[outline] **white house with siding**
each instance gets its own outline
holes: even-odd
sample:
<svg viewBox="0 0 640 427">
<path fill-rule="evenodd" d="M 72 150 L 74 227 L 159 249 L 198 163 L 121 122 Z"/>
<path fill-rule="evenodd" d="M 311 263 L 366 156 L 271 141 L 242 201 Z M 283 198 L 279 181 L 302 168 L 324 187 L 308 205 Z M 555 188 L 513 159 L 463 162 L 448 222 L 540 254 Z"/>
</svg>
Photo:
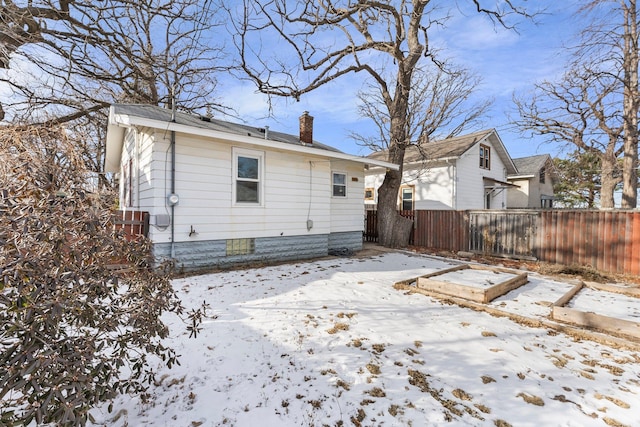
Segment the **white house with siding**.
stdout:
<svg viewBox="0 0 640 427">
<path fill-rule="evenodd" d="M 548 209 L 553 207 L 554 195 L 554 184 L 557 179 L 557 173 L 552 159 L 549 154 L 537 155 L 513 159 L 517 169 L 517 173 L 508 175 L 508 181 L 515 185 L 508 190 L 508 208 L 538 208 Z"/>
<path fill-rule="evenodd" d="M 495 128 L 474 133 L 408 147 L 405 153 L 403 178 L 398 197 L 398 208 L 404 210 L 432 210 L 445 209 L 462 210 L 485 209 L 505 209 L 507 205 L 507 194 L 506 189 L 512 186 L 507 180 L 507 176 L 516 173 L 516 168 Z M 383 182 L 385 170 L 378 167 L 370 167 L 366 174 L 365 181 L 365 208 L 374 209 L 377 204 L 377 190 Z M 387 150 L 369 154 L 368 159 L 382 161 L 388 158 Z"/>
<path fill-rule="evenodd" d="M 365 167 L 393 168 L 397 166 L 382 161 L 349 155 L 317 142 L 312 139 L 313 118 L 305 112 L 300 118 L 300 135 L 289 135 L 263 128 L 231 123 L 195 115 L 181 113 L 150 105 L 112 105 L 107 132 L 106 170 L 119 174 L 120 209 L 150 212 L 150 237 L 156 259 L 172 258 L 185 270 L 252 262 L 268 262 L 325 256 L 333 250 L 358 250 L 362 248 L 364 176 Z"/>
</svg>

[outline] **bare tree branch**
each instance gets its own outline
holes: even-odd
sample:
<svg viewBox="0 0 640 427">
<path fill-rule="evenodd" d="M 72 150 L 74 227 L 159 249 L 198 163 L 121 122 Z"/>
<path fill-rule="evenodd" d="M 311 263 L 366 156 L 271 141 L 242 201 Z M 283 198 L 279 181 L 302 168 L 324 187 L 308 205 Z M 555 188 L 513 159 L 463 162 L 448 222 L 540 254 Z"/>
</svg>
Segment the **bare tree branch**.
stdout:
<svg viewBox="0 0 640 427">
<path fill-rule="evenodd" d="M 399 0 L 391 1 L 361 0 L 357 1 L 321 0 L 310 2 L 299 2 L 291 0 L 272 0 L 259 2 L 243 0 L 239 18 L 234 15 L 236 8 L 228 4 L 227 9 L 232 15 L 234 42 L 239 53 L 239 67 L 247 78 L 255 83 L 258 90 L 270 96 L 283 96 L 297 98 L 345 75 L 362 73 L 363 77 L 378 87 L 376 94 L 384 107 L 384 112 L 373 109 L 368 112 L 388 120 L 383 131 L 379 126 L 378 134 L 387 133 L 385 140 L 389 150 L 389 160 L 401 166 L 399 171 L 389 171 L 379 191 L 379 240 L 386 246 L 406 246 L 411 224 L 396 214 L 397 193 L 400 186 L 405 149 L 411 142 L 409 104 L 416 80 L 414 76 L 424 58 L 445 68 L 429 44 L 429 28 L 434 25 L 444 25 L 454 5 L 436 0 Z M 533 16 L 509 0 L 492 2 L 492 7 L 485 7 L 475 0 L 464 0 L 464 4 L 507 28 L 514 28 L 508 20 L 512 14 L 527 17 Z M 295 64 L 282 58 L 295 56 Z M 430 125 L 424 122 L 421 132 L 425 132 Z M 278 49 L 263 49 L 267 44 Z"/>
</svg>

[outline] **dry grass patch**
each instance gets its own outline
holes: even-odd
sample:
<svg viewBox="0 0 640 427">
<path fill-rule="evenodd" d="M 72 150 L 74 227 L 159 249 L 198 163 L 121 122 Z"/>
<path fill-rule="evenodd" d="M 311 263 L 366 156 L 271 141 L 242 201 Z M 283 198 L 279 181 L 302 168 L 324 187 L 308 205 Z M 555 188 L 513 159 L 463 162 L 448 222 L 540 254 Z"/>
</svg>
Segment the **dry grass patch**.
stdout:
<svg viewBox="0 0 640 427">
<path fill-rule="evenodd" d="M 420 352 L 412 348 L 408 348 L 404 351 L 407 355 L 412 356 L 414 356 Z"/>
<path fill-rule="evenodd" d="M 386 397 L 386 394 L 384 390 L 378 387 L 374 387 L 373 389 L 364 392 L 364 393 L 374 397 L 382 398 L 380 397 Z"/>
<path fill-rule="evenodd" d="M 354 338 L 356 339 L 352 339 L 351 343 L 349 344 L 357 348 L 361 348 L 363 344 L 363 341 L 367 339 L 365 338 Z"/>
<path fill-rule="evenodd" d="M 373 351 L 378 354 L 384 352 L 386 346 L 384 345 L 386 344 L 373 344 L 372 347 Z"/>
<path fill-rule="evenodd" d="M 614 419 L 606 417 L 604 417 L 603 420 L 605 423 L 606 424 L 613 427 L 631 427 L 618 421 Z"/>
<path fill-rule="evenodd" d="M 452 392 L 452 393 L 455 397 L 459 399 L 468 401 L 472 400 L 472 396 L 467 393 L 461 389 L 454 389 Z"/>
<path fill-rule="evenodd" d="M 568 360 L 562 357 L 554 355 L 550 355 L 552 356 L 547 356 L 552 359 L 552 363 L 558 368 L 563 368 L 568 362 Z"/>
<path fill-rule="evenodd" d="M 327 330 L 327 333 L 331 334 L 335 334 L 339 332 L 340 331 L 345 331 L 349 330 L 349 325 L 345 323 L 341 323 L 339 321 L 337 324 L 336 322 L 332 328 Z"/>
<path fill-rule="evenodd" d="M 486 406 L 482 404 L 474 404 L 475 407 L 482 412 L 486 414 L 490 414 L 491 413 L 491 409 Z"/>
<path fill-rule="evenodd" d="M 375 364 L 370 363 L 366 365 L 367 370 L 373 375 L 379 375 L 381 372 L 381 370 L 379 366 Z"/>
<path fill-rule="evenodd" d="M 343 319 L 341 318 L 346 318 L 350 319 L 358 314 L 356 313 L 345 313 L 341 312 L 337 314 L 337 317 Z"/>
<path fill-rule="evenodd" d="M 592 374 L 592 373 L 586 370 L 582 370 L 580 371 L 579 372 L 580 376 L 581 376 L 587 379 L 591 380 L 595 380 L 595 378 Z"/>
<path fill-rule="evenodd" d="M 340 387 L 347 391 L 351 390 L 350 389 L 350 384 L 340 379 L 336 382 L 336 387 Z"/>
<path fill-rule="evenodd" d="M 490 376 L 485 375 L 481 377 L 483 384 L 487 384 L 489 383 L 496 382 L 496 380 Z"/>
<path fill-rule="evenodd" d="M 618 406 L 622 408 L 629 409 L 630 407 L 631 406 L 627 403 L 617 398 L 612 397 L 610 396 L 602 395 L 599 393 L 597 393 L 593 396 L 597 399 L 600 400 L 604 399 L 608 400 Z"/>
<path fill-rule="evenodd" d="M 398 405 L 392 404 L 389 408 L 388 410 L 389 414 L 395 417 L 399 414 L 401 414 L 403 413 L 402 408 Z"/>
<path fill-rule="evenodd" d="M 359 408 L 356 415 L 351 417 L 351 422 L 357 427 L 363 426 L 362 425 L 362 421 L 366 418 L 366 414 L 364 410 L 361 408 Z"/>
<path fill-rule="evenodd" d="M 539 397 L 534 395 L 530 395 L 526 393 L 520 393 L 516 396 L 518 397 L 522 397 L 523 399 L 526 403 L 538 406 L 544 406 L 545 404 L 543 400 Z"/>
</svg>

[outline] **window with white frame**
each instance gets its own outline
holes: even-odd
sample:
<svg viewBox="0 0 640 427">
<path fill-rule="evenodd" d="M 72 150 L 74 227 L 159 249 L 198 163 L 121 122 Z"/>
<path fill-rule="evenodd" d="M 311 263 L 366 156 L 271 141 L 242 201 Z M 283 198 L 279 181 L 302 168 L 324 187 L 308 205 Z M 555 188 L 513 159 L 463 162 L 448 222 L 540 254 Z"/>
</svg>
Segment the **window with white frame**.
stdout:
<svg viewBox="0 0 640 427">
<path fill-rule="evenodd" d="M 480 168 L 489 170 L 490 168 L 490 147 L 485 145 L 480 145 L 479 154 L 479 164 Z"/>
<path fill-rule="evenodd" d="M 410 186 L 401 187 L 401 210 L 414 210 L 414 187 Z"/>
<path fill-rule="evenodd" d="M 122 189 L 122 195 L 121 199 L 123 207 L 133 207 L 133 190 L 134 186 L 133 177 L 134 172 L 133 165 L 133 159 L 129 159 L 127 163 L 122 165 L 122 177 L 121 181 Z"/>
<path fill-rule="evenodd" d="M 333 172 L 332 175 L 332 188 L 333 186 L 332 195 L 335 197 L 346 197 L 346 186 L 347 188 L 346 173 Z"/>
<path fill-rule="evenodd" d="M 264 152 L 234 148 L 233 153 L 233 172 L 234 176 L 233 191 L 233 197 L 234 203 L 238 204 L 261 205 L 263 202 L 263 174 Z"/>
</svg>

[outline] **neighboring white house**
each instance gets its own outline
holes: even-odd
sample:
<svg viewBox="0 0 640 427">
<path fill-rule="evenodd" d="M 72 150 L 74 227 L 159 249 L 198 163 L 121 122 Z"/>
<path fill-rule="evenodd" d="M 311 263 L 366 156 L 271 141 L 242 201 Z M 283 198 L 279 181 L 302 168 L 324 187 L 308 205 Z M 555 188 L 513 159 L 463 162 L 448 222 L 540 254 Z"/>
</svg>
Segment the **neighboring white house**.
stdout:
<svg viewBox="0 0 640 427">
<path fill-rule="evenodd" d="M 150 237 L 156 259 L 172 258 L 185 270 L 250 262 L 291 260 L 323 256 L 335 249 L 361 250 L 363 225 L 362 213 L 365 167 L 396 168 L 387 162 L 349 155 L 314 141 L 312 137 L 313 118 L 305 112 L 300 119 L 300 135 L 289 135 L 261 128 L 231 123 L 178 112 L 172 119 L 172 111 L 151 105 L 115 105 L 111 107 L 107 132 L 106 171 L 119 173 L 120 209 L 150 212 Z"/>
<path fill-rule="evenodd" d="M 553 162 L 549 154 L 543 154 L 534 156 L 513 159 L 515 165 L 518 173 L 511 174 L 507 177 L 508 181 L 516 186 L 509 189 L 507 195 L 508 195 L 507 206 L 510 208 L 553 208 L 554 192 L 553 186 L 557 176 Z"/>
<path fill-rule="evenodd" d="M 506 189 L 512 185 L 507 182 L 507 176 L 517 173 L 515 166 L 495 129 L 490 129 L 474 133 L 409 147 L 405 153 L 403 178 L 398 197 L 398 208 L 405 210 L 413 209 L 420 210 L 447 209 L 461 210 L 478 209 L 503 209 L 507 207 Z M 366 172 L 365 183 L 365 207 L 372 210 L 377 204 L 377 190 L 383 182 L 385 170 L 378 167 L 372 167 Z M 387 160 L 388 156 L 387 150 L 373 153 L 367 157 L 377 161 Z"/>
</svg>

